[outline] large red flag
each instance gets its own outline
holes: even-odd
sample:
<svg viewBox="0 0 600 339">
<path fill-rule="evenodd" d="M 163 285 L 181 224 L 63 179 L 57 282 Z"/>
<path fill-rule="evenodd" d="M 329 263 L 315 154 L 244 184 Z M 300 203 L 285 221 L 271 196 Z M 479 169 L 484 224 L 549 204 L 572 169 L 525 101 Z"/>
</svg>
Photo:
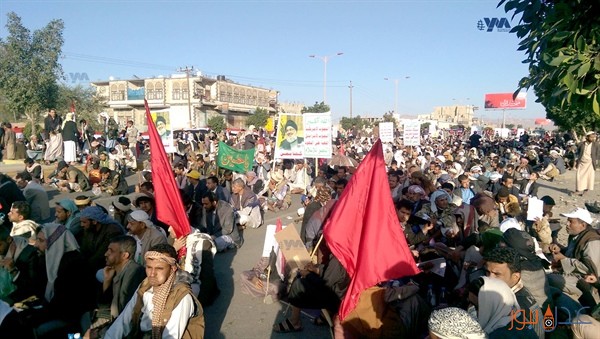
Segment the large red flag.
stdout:
<svg viewBox="0 0 600 339">
<path fill-rule="evenodd" d="M 324 236 L 328 246 L 347 271 L 352 280 L 340 307 L 339 316 L 342 321 L 355 307 L 362 291 L 380 282 L 419 273 L 397 217 L 391 196 L 383 156 L 381 141 L 378 140 L 362 162 L 346 187 L 324 226 Z"/>
<path fill-rule="evenodd" d="M 172 226 L 178 238 L 190 234 L 190 224 L 182 202 L 181 196 L 177 185 L 161 139 L 158 134 L 154 121 L 153 122 L 148 104 L 144 99 L 148 128 L 148 132 L 150 139 L 150 159 L 152 166 L 152 175 L 155 194 L 155 198 L 157 214 L 157 219 L 168 225 Z"/>
</svg>

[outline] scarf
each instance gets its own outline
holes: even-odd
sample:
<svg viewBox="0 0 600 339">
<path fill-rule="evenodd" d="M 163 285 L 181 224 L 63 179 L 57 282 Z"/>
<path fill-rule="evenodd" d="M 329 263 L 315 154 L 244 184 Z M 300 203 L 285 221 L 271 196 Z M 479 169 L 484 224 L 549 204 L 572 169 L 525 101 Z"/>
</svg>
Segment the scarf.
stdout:
<svg viewBox="0 0 600 339">
<path fill-rule="evenodd" d="M 45 253 L 46 271 L 48 279 L 45 292 L 45 299 L 49 302 L 51 301 L 54 295 L 54 284 L 57 277 L 59 266 L 64 253 L 76 250 L 79 250 L 79 246 L 75 238 L 72 233 L 68 231 L 64 225 L 53 223 L 43 224 L 42 231 L 46 237 L 47 247 Z"/>
<path fill-rule="evenodd" d="M 165 282 L 161 285 L 153 288 L 153 293 L 152 302 L 154 306 L 152 313 L 152 339 L 158 339 L 162 338 L 162 333 L 164 329 L 162 322 L 162 315 L 169 294 L 173 286 L 175 278 L 176 271 L 173 271 Z M 145 260 L 151 259 L 160 260 L 172 266 L 176 266 L 176 259 L 169 256 L 163 253 L 154 251 L 148 251 L 145 255 Z"/>
<path fill-rule="evenodd" d="M 437 213 L 438 209 L 436 202 L 436 199 L 441 198 L 441 197 L 446 198 L 449 204 L 452 202 L 452 197 L 444 190 L 439 189 L 439 190 L 434 191 L 431 195 L 430 199 L 431 203 L 431 210 L 433 213 Z"/>
<path fill-rule="evenodd" d="M 486 277 L 482 277 L 484 283 L 479 292 L 478 297 L 478 321 L 485 333 L 489 334 L 495 330 L 503 327 L 509 324 L 512 318 L 511 314 L 515 310 L 521 309 L 513 292 L 504 281 L 498 279 Z"/>
<path fill-rule="evenodd" d="M 31 220 L 24 220 L 22 221 L 17 223 L 13 223 L 13 227 L 10 232 L 10 236 L 12 237 L 21 236 L 25 234 L 30 233 L 32 237 L 34 235 L 36 230 L 39 225 L 35 222 Z"/>
<path fill-rule="evenodd" d="M 441 339 L 484 339 L 486 336 L 479 323 L 465 311 L 459 308 L 453 307 L 448 307 L 443 309 L 435 310 L 432 312 L 428 322 L 429 330 L 437 337 Z"/>
</svg>

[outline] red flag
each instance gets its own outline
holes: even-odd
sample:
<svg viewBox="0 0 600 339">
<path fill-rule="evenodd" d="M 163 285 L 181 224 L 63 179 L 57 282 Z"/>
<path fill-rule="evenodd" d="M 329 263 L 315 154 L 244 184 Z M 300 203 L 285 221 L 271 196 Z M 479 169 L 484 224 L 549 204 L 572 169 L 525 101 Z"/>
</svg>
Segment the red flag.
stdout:
<svg viewBox="0 0 600 339">
<path fill-rule="evenodd" d="M 341 321 L 356 307 L 360 293 L 364 290 L 380 282 L 419 273 L 397 217 L 390 193 L 383 155 L 381 141 L 378 140 L 362 162 L 346 187 L 324 226 L 324 236 L 328 246 L 347 271 L 351 279 L 347 293 L 341 304 L 339 314 Z"/>
<path fill-rule="evenodd" d="M 285 270 L 285 258 L 280 248 L 279 247 L 277 253 L 276 266 L 277 272 L 280 277 L 283 281 L 284 278 Z M 275 234 L 283 229 L 281 220 L 282 219 L 278 218 L 276 223 L 276 227 Z"/>
<path fill-rule="evenodd" d="M 157 219 L 174 228 L 177 238 L 190 234 L 190 224 L 182 202 L 181 196 L 163 145 L 151 116 L 150 110 L 147 101 L 144 99 L 148 128 L 148 132 L 150 139 L 150 160 L 152 164 L 152 175 L 154 188 L 157 214 Z"/>
</svg>

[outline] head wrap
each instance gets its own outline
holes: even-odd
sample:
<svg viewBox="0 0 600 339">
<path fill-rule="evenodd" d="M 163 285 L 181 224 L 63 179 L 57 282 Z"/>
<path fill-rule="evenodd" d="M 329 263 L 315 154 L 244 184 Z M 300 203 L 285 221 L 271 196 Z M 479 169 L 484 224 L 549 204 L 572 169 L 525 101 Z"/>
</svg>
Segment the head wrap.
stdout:
<svg viewBox="0 0 600 339">
<path fill-rule="evenodd" d="M 153 226 L 153 222 L 151 221 L 149 216 L 145 211 L 139 210 L 135 210 L 129 214 L 127 218 L 129 222 L 130 221 L 132 220 L 134 221 L 143 222 L 145 223 L 147 227 Z"/>
<path fill-rule="evenodd" d="M 408 187 L 408 193 L 417 194 L 419 194 L 422 200 L 426 195 L 426 193 L 422 187 L 418 185 L 412 185 Z"/>
<path fill-rule="evenodd" d="M 84 209 L 80 214 L 80 218 L 84 218 L 96 221 L 101 224 L 119 224 L 117 221 L 113 219 L 107 214 L 101 208 L 97 206 L 89 206 Z"/>
<path fill-rule="evenodd" d="M 437 337 L 441 339 L 482 339 L 486 338 L 485 333 L 476 319 L 472 318 L 466 311 L 455 307 L 447 307 L 432 312 L 428 322 L 429 330 Z"/>
<path fill-rule="evenodd" d="M 159 286 L 153 287 L 153 293 L 152 302 L 154 306 L 152 313 L 152 338 L 155 339 L 162 338 L 163 323 L 162 316 L 167 299 L 175 280 L 176 271 L 172 271 L 165 283 Z M 146 262 L 150 259 L 162 261 L 171 266 L 177 266 L 177 260 L 167 254 L 155 251 L 147 251 L 144 256 Z"/>
<path fill-rule="evenodd" d="M 447 199 L 448 203 L 452 203 L 452 198 L 449 193 L 444 190 L 440 189 L 438 189 L 431 194 L 430 198 L 431 204 L 431 208 L 432 212 L 436 213 L 438 209 L 437 205 L 436 205 L 435 201 L 440 198 L 443 198 Z"/>
<path fill-rule="evenodd" d="M 12 230 L 11 228 L 10 235 L 11 237 L 20 236 L 30 233 L 30 235 L 34 235 L 36 228 L 37 230 L 38 224 L 31 220 L 24 220 L 22 221 L 17 223 L 13 223 Z"/>
<path fill-rule="evenodd" d="M 41 232 L 45 235 L 47 246 L 45 253 L 45 257 L 47 278 L 48 278 L 45 293 L 45 297 L 46 301 L 50 302 L 54 295 L 54 283 L 57 278 L 59 266 L 64 253 L 76 250 L 79 250 L 79 246 L 75 238 L 71 232 L 67 230 L 65 226 L 56 223 L 43 224 Z"/>
<path fill-rule="evenodd" d="M 511 313 L 515 310 L 519 309 L 520 307 L 514 294 L 505 282 L 498 279 L 486 277 L 482 277 L 484 284 L 481 288 L 478 295 L 478 321 L 484 331 L 488 334 L 499 328 L 506 326 L 512 319 Z"/>
</svg>

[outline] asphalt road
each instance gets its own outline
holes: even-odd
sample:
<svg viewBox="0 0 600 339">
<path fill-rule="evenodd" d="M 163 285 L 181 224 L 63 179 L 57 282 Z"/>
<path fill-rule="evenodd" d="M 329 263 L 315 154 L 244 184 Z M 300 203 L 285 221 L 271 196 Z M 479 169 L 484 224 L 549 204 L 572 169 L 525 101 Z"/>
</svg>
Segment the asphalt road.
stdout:
<svg viewBox="0 0 600 339">
<path fill-rule="evenodd" d="M 249 270 L 257 263 L 261 256 L 266 227 L 256 229 L 247 229 L 244 234 L 245 242 L 242 248 L 238 250 L 217 254 L 215 258 L 215 272 L 221 293 L 214 304 L 205 309 L 206 331 L 206 338 L 326 338 L 330 337 L 327 327 L 313 325 L 308 316 L 302 315 L 303 328 L 302 332 L 283 334 L 273 333 L 271 329 L 274 324 L 284 319 L 283 313 L 288 305 L 279 302 L 264 304 L 262 298 L 254 298 L 241 292 L 240 283 L 240 275 L 244 270 Z M 600 174 L 596 177 L 598 191 L 589 192 L 583 197 L 570 197 L 569 193 L 574 189 L 575 177 L 574 171 L 569 171 L 560 178 L 552 182 L 540 180 L 539 196 L 550 195 L 556 200 L 557 205 L 554 210 L 555 217 L 564 212 L 570 211 L 577 207 L 584 207 L 583 202 L 600 200 Z M 277 218 L 281 218 L 283 224 L 289 224 L 297 217 L 296 212 L 300 205 L 300 195 L 294 195 L 292 205 L 289 210 L 276 213 L 267 212 L 265 216 L 265 225 L 276 223 Z M 66 197 L 73 198 L 80 193 L 60 193 L 55 190 L 49 190 L 50 203 L 53 207 L 56 201 Z M 22 169 L 24 165 L 0 165 L 0 172 L 10 173 Z M 566 243 L 567 233 L 562 229 L 559 238 L 562 243 Z M 132 187 L 137 181 L 137 176 L 129 176 L 128 182 Z M 99 199 L 98 203 L 106 205 L 113 199 Z M 597 219 L 600 215 L 592 215 Z"/>
</svg>

